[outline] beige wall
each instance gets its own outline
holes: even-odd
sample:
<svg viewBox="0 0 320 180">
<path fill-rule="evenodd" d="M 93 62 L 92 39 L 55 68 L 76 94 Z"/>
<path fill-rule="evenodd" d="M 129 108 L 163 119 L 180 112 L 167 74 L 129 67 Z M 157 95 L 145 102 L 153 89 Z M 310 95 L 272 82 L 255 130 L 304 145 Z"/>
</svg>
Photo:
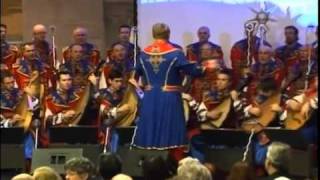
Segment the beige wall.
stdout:
<svg viewBox="0 0 320 180">
<path fill-rule="evenodd" d="M 134 0 L 1 0 L 1 22 L 8 25 L 8 40 L 15 41 L 30 41 L 32 38 L 32 26 L 39 23 L 49 26 L 53 25 L 56 27 L 55 36 L 56 45 L 58 49 L 58 57 L 61 57 L 61 49 L 72 42 L 71 34 L 73 29 L 78 26 L 83 26 L 87 28 L 89 32 L 89 42 L 96 44 L 104 57 L 106 47 L 109 47 L 113 42 L 117 41 L 118 35 L 118 27 L 123 24 L 133 25 L 133 6 Z M 48 40 L 51 41 L 51 35 L 49 34 Z"/>
</svg>

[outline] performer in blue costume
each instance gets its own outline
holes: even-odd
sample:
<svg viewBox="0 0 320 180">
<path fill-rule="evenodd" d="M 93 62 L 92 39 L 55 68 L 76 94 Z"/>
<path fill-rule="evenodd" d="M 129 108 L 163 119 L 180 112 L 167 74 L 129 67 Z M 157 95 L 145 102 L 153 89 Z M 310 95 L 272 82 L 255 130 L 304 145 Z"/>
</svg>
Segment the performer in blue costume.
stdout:
<svg viewBox="0 0 320 180">
<path fill-rule="evenodd" d="M 137 123 L 137 127 L 133 141 L 133 146 L 146 149 L 173 149 L 181 147 L 187 144 L 186 140 L 186 129 L 183 105 L 181 95 L 181 86 L 183 77 L 181 75 L 181 71 L 192 76 L 201 76 L 204 72 L 204 68 L 196 65 L 188 63 L 182 51 L 176 48 L 169 43 L 170 28 L 165 24 L 161 23 L 158 23 L 153 25 L 152 33 L 153 31 L 154 42 L 143 50 L 138 58 L 136 68 L 136 72 L 142 79 L 144 86 L 144 95 L 141 99 L 139 113 L 140 117 Z"/>
</svg>

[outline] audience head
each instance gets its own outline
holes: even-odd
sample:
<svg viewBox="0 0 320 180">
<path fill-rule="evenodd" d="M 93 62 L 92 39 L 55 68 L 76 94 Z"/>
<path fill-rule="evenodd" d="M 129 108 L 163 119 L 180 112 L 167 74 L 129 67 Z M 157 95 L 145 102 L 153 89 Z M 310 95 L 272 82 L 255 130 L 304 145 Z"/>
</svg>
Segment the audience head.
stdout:
<svg viewBox="0 0 320 180">
<path fill-rule="evenodd" d="M 210 36 L 210 29 L 206 26 L 202 26 L 198 29 L 197 33 L 199 41 L 200 42 L 207 42 L 209 40 Z"/>
<path fill-rule="evenodd" d="M 31 175 L 24 173 L 20 173 L 22 174 L 19 174 L 13 177 L 11 180 L 34 180 L 34 179 Z"/>
<path fill-rule="evenodd" d="M 202 180 L 212 180 L 212 177 L 210 171 L 196 159 L 195 159 L 188 157 L 184 159 L 183 159 L 179 162 L 179 166 L 177 172 L 178 176 L 182 176 L 185 177 L 185 180 L 195 180 L 193 179 Z"/>
<path fill-rule="evenodd" d="M 98 171 L 100 174 L 105 180 L 110 179 L 116 175 L 122 172 L 122 163 L 119 156 L 115 154 L 108 153 L 106 154 L 102 154 L 99 156 L 98 167 Z"/>
<path fill-rule="evenodd" d="M 61 176 L 53 169 L 51 167 L 43 166 L 44 167 L 40 167 L 36 169 L 35 169 L 33 174 L 34 180 L 62 180 Z"/>
<path fill-rule="evenodd" d="M 84 157 L 77 157 L 69 159 L 64 166 L 65 172 L 65 179 L 68 180 L 86 180 L 90 178 L 94 171 L 94 166 L 92 162 L 88 159 Z"/>
<path fill-rule="evenodd" d="M 228 177 L 227 180 L 253 180 L 255 179 L 255 175 L 254 170 L 247 162 L 239 161 L 234 164 L 231 169 Z"/>
<path fill-rule="evenodd" d="M 170 30 L 169 26 L 163 23 L 157 23 L 153 25 L 152 29 L 153 37 L 154 39 L 158 39 L 169 40 L 170 34 Z"/>
<path fill-rule="evenodd" d="M 42 24 L 37 24 L 33 26 L 33 34 L 34 40 L 38 41 L 42 41 L 46 40 L 47 32 L 47 28 Z"/>
<path fill-rule="evenodd" d="M 115 176 L 110 180 L 133 180 L 130 176 L 123 174 L 119 174 Z"/>
<path fill-rule="evenodd" d="M 276 172 L 281 172 L 288 173 L 288 169 L 290 153 L 290 146 L 287 144 L 279 142 L 274 142 L 270 144 L 268 148 L 265 163 L 265 168 L 268 174 L 270 175 Z"/>
<path fill-rule="evenodd" d="M 143 173 L 145 179 L 148 180 L 152 179 L 153 180 L 163 180 L 169 177 L 169 172 L 166 160 L 164 160 L 164 158 L 160 156 L 154 156 L 146 159 L 144 161 L 142 165 Z"/>
</svg>

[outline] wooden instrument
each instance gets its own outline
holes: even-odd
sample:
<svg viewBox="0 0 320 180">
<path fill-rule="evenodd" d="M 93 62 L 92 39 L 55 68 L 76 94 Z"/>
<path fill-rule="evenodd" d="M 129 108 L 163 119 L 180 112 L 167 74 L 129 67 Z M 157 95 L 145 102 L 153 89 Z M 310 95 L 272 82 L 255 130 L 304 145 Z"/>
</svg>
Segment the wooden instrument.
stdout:
<svg viewBox="0 0 320 180">
<path fill-rule="evenodd" d="M 128 84 L 128 85 L 124 95 L 123 99 L 118 106 L 118 108 L 121 108 L 123 106 L 128 106 L 129 111 L 124 114 L 119 114 L 115 121 L 114 125 L 117 127 L 126 127 L 131 125 L 134 120 L 136 116 L 138 103 L 138 99 L 135 91 L 135 87 L 133 84 L 129 83 Z"/>
<path fill-rule="evenodd" d="M 23 121 L 19 121 L 18 124 L 19 127 L 23 127 L 26 132 L 29 129 L 33 114 L 33 109 L 30 109 L 29 105 L 29 101 L 30 95 L 26 93 L 24 93 L 21 100 L 18 104 L 15 109 L 15 113 L 20 115 L 23 117 Z M 28 86 L 31 90 L 32 92 L 32 96 L 39 98 L 40 106 L 43 98 L 44 92 L 44 85 L 40 83 L 40 78 L 41 78 L 38 71 L 34 71 L 31 75 L 31 77 Z"/>
<path fill-rule="evenodd" d="M 287 109 L 287 117 L 284 122 L 284 125 L 286 129 L 295 130 L 299 129 L 309 120 L 312 113 L 313 112 L 310 112 L 306 115 L 302 114 L 301 109 L 298 111 L 294 111 L 290 109 Z M 312 95 L 308 97 L 304 95 L 303 96 L 303 102 L 301 107 L 307 103 L 308 103 L 309 100 L 313 98 L 317 95 L 317 93 L 313 93 Z"/>
<path fill-rule="evenodd" d="M 221 102 L 218 106 L 213 109 L 212 110 L 212 111 L 216 111 L 221 114 L 220 115 L 219 118 L 215 119 L 209 119 L 201 124 L 201 129 L 213 129 L 221 127 L 221 126 L 226 119 L 231 109 L 232 104 L 232 100 L 231 97 L 229 97 L 227 98 Z M 210 110 L 209 111 L 210 113 Z"/>
<path fill-rule="evenodd" d="M 255 103 L 255 107 L 258 107 L 261 111 L 262 112 L 260 116 L 258 117 L 252 117 L 245 121 L 241 124 L 242 129 L 249 131 L 251 131 L 252 128 L 256 130 L 257 131 L 259 131 L 265 127 L 266 127 L 274 120 L 276 116 L 276 112 L 273 111 L 271 107 L 272 104 L 280 104 L 281 97 L 281 93 L 277 92 L 267 99 L 267 100 L 260 104 Z"/>
</svg>

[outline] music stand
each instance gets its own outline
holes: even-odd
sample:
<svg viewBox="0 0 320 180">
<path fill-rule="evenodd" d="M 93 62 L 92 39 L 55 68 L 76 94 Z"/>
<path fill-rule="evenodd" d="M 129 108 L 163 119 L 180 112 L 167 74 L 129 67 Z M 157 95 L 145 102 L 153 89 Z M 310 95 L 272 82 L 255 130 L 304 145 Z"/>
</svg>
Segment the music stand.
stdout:
<svg viewBox="0 0 320 180">
<path fill-rule="evenodd" d="M 203 130 L 201 135 L 208 146 L 204 150 L 205 157 L 205 161 L 211 162 L 215 164 L 219 169 L 225 172 L 229 171 L 234 163 L 242 160 L 243 156 L 244 148 L 247 144 L 249 139 L 250 134 L 242 130 L 237 129 L 233 129 L 219 128 L 221 129 Z M 247 160 L 250 163 L 252 163 L 252 154 L 250 149 L 248 153 Z M 209 147 L 210 145 L 218 146 L 216 148 Z M 222 145 L 224 147 L 218 147 Z"/>
<path fill-rule="evenodd" d="M 301 132 L 297 130 L 280 129 L 268 128 L 267 128 L 263 130 L 266 134 L 271 140 L 272 141 L 279 141 L 285 143 L 286 143 L 295 149 L 306 149 L 308 148 L 308 144 L 305 139 L 301 134 Z"/>
<path fill-rule="evenodd" d="M 9 128 L 0 128 L 1 140 L 1 144 L 23 144 L 24 134 L 24 129 L 20 127 L 13 127 Z"/>
<path fill-rule="evenodd" d="M 70 127 L 66 126 L 68 127 L 50 127 L 49 131 L 50 137 L 50 143 L 56 143 L 75 144 L 97 144 L 98 142 L 98 136 L 97 138 L 98 132 L 98 128 L 95 126 L 74 126 Z"/>
<path fill-rule="evenodd" d="M 1 140 L 1 162 L 0 167 L 1 170 L 6 169 L 10 169 L 23 170 L 25 165 L 24 162 L 24 129 L 20 127 L 12 127 L 10 128 L 0 128 Z"/>
<path fill-rule="evenodd" d="M 223 145 L 231 147 L 241 147 L 246 146 L 247 143 L 249 138 L 250 134 L 242 130 L 234 129 L 221 128 L 219 129 L 205 130 L 201 130 L 201 134 L 204 136 L 206 143 L 217 145 Z"/>
<path fill-rule="evenodd" d="M 116 131 L 119 135 L 119 146 L 123 146 L 128 144 L 132 144 L 131 143 L 133 136 L 135 128 L 135 126 L 129 126 L 127 127 L 118 127 L 117 126 Z"/>
</svg>

